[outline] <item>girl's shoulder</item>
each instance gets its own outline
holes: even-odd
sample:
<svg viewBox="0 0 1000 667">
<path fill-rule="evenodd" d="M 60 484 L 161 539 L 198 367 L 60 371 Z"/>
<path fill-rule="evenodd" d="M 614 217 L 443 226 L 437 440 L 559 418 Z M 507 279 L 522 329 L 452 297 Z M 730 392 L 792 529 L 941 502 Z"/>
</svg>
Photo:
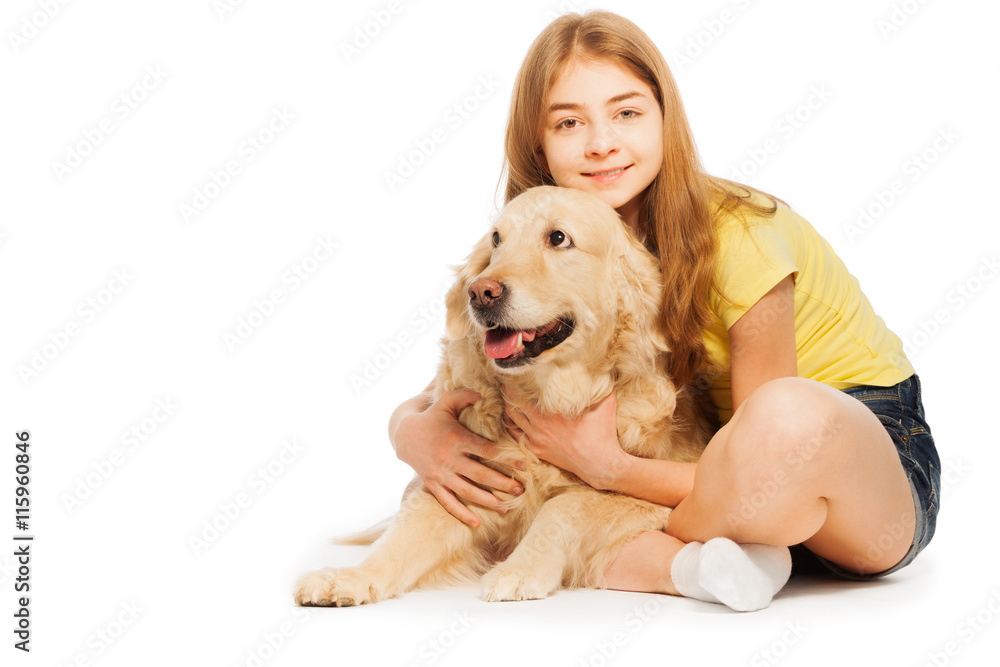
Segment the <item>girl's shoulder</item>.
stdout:
<svg viewBox="0 0 1000 667">
<path fill-rule="evenodd" d="M 713 221 L 717 228 L 724 228 L 738 223 L 746 225 L 772 219 L 776 214 L 786 214 L 792 212 L 787 204 L 778 197 L 746 185 L 722 179 L 713 179 L 710 197 L 710 209 Z"/>
<path fill-rule="evenodd" d="M 718 237 L 752 235 L 758 234 L 760 225 L 771 226 L 785 226 L 795 214 L 785 202 L 770 194 L 739 184 L 733 184 L 725 189 L 714 189 L 710 201 L 710 209 L 714 228 Z"/>
</svg>

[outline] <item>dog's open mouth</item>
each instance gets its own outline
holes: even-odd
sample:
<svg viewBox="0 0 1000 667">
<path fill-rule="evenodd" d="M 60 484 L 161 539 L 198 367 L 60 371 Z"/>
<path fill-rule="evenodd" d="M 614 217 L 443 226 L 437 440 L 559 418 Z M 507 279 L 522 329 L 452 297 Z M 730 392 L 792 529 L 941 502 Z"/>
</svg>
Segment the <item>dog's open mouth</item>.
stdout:
<svg viewBox="0 0 1000 667">
<path fill-rule="evenodd" d="M 555 347 L 564 341 L 574 330 L 574 321 L 570 316 L 563 316 L 540 328 L 518 330 L 499 328 L 487 330 L 485 338 L 485 352 L 488 357 L 493 359 L 497 365 L 503 368 L 516 367 L 529 361 L 547 350 Z"/>
</svg>

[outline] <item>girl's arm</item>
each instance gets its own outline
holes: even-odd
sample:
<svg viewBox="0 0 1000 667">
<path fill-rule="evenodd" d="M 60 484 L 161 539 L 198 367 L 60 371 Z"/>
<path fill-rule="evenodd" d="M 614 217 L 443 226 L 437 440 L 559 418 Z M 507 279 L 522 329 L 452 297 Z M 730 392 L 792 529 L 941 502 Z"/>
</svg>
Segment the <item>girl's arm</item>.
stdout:
<svg viewBox="0 0 1000 667">
<path fill-rule="evenodd" d="M 428 489 L 448 512 L 468 525 L 478 527 L 479 519 L 460 499 L 497 511 L 504 511 L 501 502 L 496 496 L 474 484 L 474 482 L 515 495 L 523 491 L 517 482 L 473 459 L 473 455 L 496 460 L 498 454 L 495 444 L 473 433 L 462 426 L 457 417 L 461 410 L 479 400 L 479 394 L 469 389 L 460 389 L 445 393 L 433 403 L 430 386 L 423 392 L 405 401 L 396 408 L 389 420 L 389 438 L 398 458 L 412 467 Z M 524 462 L 509 461 L 517 467 Z"/>
<path fill-rule="evenodd" d="M 731 353 L 730 369 L 733 412 L 760 386 L 768 381 L 782 377 L 797 376 L 797 363 L 794 327 L 794 279 L 789 275 L 783 279 L 748 310 L 729 330 Z"/>
<path fill-rule="evenodd" d="M 528 437 L 531 450 L 540 458 L 575 474 L 595 488 L 615 491 L 668 506 L 675 506 L 689 494 L 694 482 L 696 464 L 647 459 L 633 456 L 623 451 L 617 439 L 614 394 L 574 420 L 530 410 L 525 412 L 507 406 L 508 416 Z M 730 328 L 732 397 L 734 411 L 759 386 L 772 379 L 798 375 L 794 331 L 794 284 L 790 274 L 756 303 Z"/>
</svg>

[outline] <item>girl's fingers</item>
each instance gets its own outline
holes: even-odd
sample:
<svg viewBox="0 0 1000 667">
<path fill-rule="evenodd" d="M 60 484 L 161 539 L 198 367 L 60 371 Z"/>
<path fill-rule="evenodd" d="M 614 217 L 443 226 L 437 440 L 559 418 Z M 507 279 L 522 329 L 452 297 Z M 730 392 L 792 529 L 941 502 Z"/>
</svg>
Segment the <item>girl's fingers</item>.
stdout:
<svg viewBox="0 0 1000 667">
<path fill-rule="evenodd" d="M 461 478 L 455 485 L 455 492 L 466 501 L 474 504 L 503 514 L 506 510 L 502 502 L 495 496 L 491 493 Z"/>
<path fill-rule="evenodd" d="M 470 439 L 467 449 L 468 454 L 472 454 L 481 458 L 490 460 L 522 470 L 526 470 L 527 466 L 523 458 L 514 452 L 505 452 L 493 442 L 480 437 L 473 434 L 474 439 Z M 489 486 L 495 486 L 490 483 Z"/>
<path fill-rule="evenodd" d="M 456 417 L 463 409 L 477 402 L 481 397 L 480 393 L 468 388 L 461 388 L 444 393 L 439 400 L 440 406 Z"/>
<path fill-rule="evenodd" d="M 476 505 L 502 513 L 506 511 L 502 501 L 491 493 L 471 483 L 461 476 L 457 475 L 447 487 L 438 482 L 430 482 L 426 483 L 427 488 L 447 511 L 465 524 L 475 528 L 480 525 L 479 518 L 459 498 Z"/>
<path fill-rule="evenodd" d="M 491 458 L 492 461 L 514 468 L 520 471 L 527 471 L 527 463 L 523 456 L 514 452 L 510 452 L 508 453 L 503 453 Z"/>
<path fill-rule="evenodd" d="M 469 458 L 469 465 L 460 473 L 465 477 L 479 484 L 514 495 L 519 495 L 524 490 L 519 482 L 495 470 Z M 523 464 L 523 460 L 512 460 L 508 465 L 516 466 L 517 462 Z M 498 509 L 496 506 L 491 508 Z"/>
<path fill-rule="evenodd" d="M 479 526 L 479 518 L 449 490 L 437 482 L 430 481 L 425 483 L 426 486 L 446 511 L 465 524 L 475 528 Z"/>
<path fill-rule="evenodd" d="M 524 411 L 508 403 L 505 403 L 505 414 L 509 420 L 515 424 L 522 431 L 527 429 L 530 425 L 530 418 Z"/>
</svg>

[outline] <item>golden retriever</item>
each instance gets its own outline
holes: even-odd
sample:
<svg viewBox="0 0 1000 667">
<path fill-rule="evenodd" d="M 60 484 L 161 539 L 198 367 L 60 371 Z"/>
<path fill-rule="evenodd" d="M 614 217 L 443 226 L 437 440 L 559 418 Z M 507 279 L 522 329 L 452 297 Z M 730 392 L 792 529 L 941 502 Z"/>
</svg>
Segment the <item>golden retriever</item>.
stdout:
<svg viewBox="0 0 1000 667">
<path fill-rule="evenodd" d="M 443 357 L 433 385 L 434 399 L 449 390 L 466 386 L 479 392 L 483 398 L 460 413 L 458 420 L 470 430 L 496 443 L 503 453 L 517 452 L 529 465 L 524 472 L 491 460 L 482 462 L 521 482 L 524 492 L 516 497 L 494 490 L 510 509 L 503 514 L 470 504 L 482 524 L 474 530 L 450 515 L 424 486 L 406 496 L 398 514 L 359 567 L 320 570 L 300 578 L 293 597 L 299 605 L 358 606 L 396 596 L 413 589 L 482 582 L 481 598 L 490 601 L 544 598 L 560 587 L 601 587 L 603 572 L 626 542 L 642 531 L 664 529 L 671 509 L 614 492 L 597 491 L 575 476 L 538 459 L 509 433 L 504 418 L 505 393 L 545 411 L 575 416 L 615 391 L 620 445 L 632 455 L 682 461 L 697 461 L 711 432 L 687 391 L 676 388 L 666 372 L 667 346 L 658 326 L 661 283 L 659 264 L 625 226 L 615 211 L 596 197 L 570 188 L 538 187 L 521 194 L 505 207 L 492 230 L 477 244 L 447 295 L 447 329 Z"/>
</svg>

